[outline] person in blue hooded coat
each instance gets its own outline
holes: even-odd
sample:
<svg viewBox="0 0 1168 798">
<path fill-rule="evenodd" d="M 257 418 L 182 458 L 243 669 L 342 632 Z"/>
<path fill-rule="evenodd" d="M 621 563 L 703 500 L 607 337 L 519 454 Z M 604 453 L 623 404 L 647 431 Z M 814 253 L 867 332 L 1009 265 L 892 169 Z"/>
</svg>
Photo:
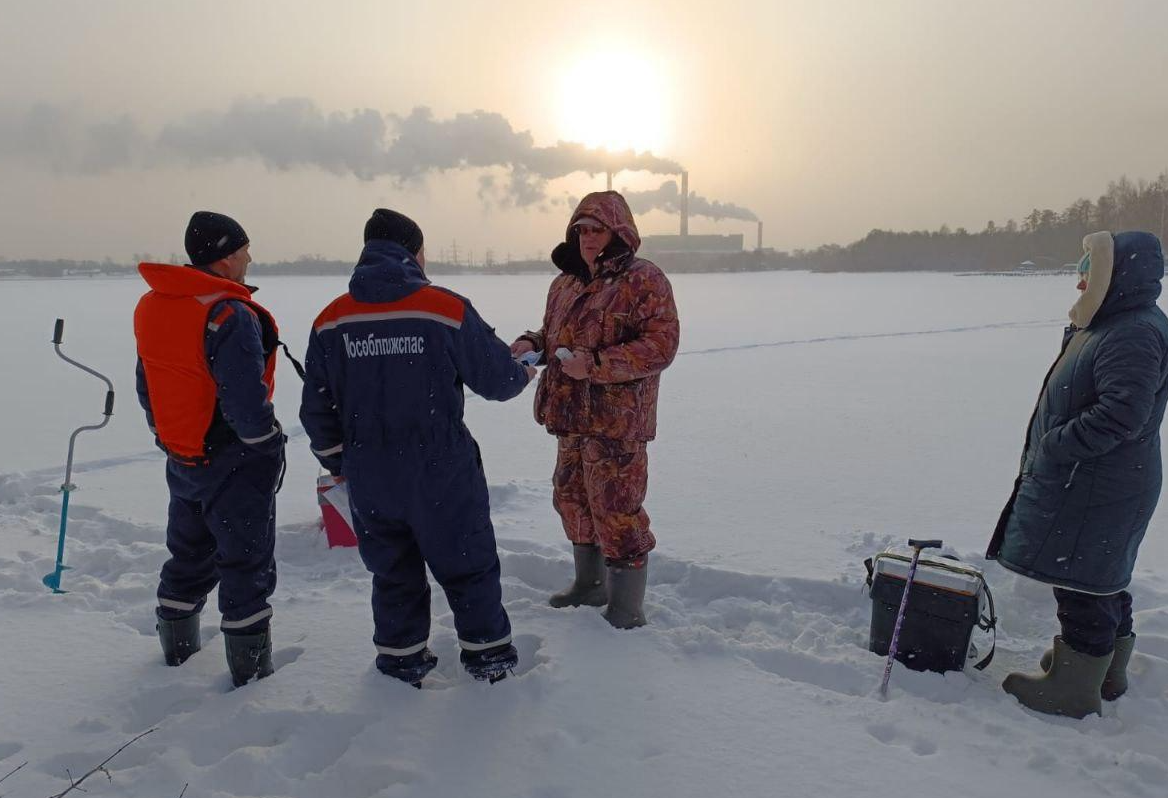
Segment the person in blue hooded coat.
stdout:
<svg viewBox="0 0 1168 798">
<path fill-rule="evenodd" d="M 1097 233 L 1085 237 L 1079 289 L 1083 292 L 1071 310 L 1060 354 L 1047 374 L 1028 428 L 1019 475 L 993 535 L 986 557 L 1015 572 L 1053 585 L 1061 631 L 1040 664 L 1045 672 L 1036 676 L 1009 674 L 1002 687 L 1026 706 L 1041 712 L 1079 717 L 1101 712 L 1101 699 L 1115 700 L 1127 690 L 1126 668 L 1134 646 L 1131 595 L 1127 592 L 1139 548 L 1160 495 L 1162 478 L 1160 428 L 1168 398 L 1168 319 L 1156 304 L 1164 271 L 1161 243 L 1153 234 L 1141 232 Z"/>
<path fill-rule="evenodd" d="M 427 565 L 445 592 L 454 617 L 464 667 L 474 678 L 496 681 L 518 664 L 509 620 L 502 604 L 499 564 L 482 461 L 478 446 L 463 421 L 464 385 L 486 399 L 503 401 L 518 396 L 534 375 L 534 368 L 520 364 L 465 298 L 431 284 L 424 274 L 423 232 L 410 218 L 390 210 L 377 209 L 365 226 L 365 246 L 345 294 L 330 303 L 315 320 L 305 360 L 306 375 L 300 416 L 315 455 L 324 467 L 347 482 L 360 555 L 373 576 L 372 598 L 378 670 L 417 686 L 438 661 L 428 647 L 431 618 Z"/>
</svg>

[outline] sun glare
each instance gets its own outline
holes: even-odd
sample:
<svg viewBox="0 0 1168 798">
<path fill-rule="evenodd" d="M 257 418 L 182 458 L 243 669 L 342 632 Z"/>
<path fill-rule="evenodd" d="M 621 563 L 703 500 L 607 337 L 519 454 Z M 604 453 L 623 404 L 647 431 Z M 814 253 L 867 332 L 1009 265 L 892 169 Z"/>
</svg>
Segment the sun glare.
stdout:
<svg viewBox="0 0 1168 798">
<path fill-rule="evenodd" d="M 642 55 L 624 50 L 594 52 L 574 64 L 565 72 L 560 89 L 560 138 L 615 151 L 631 149 L 659 154 L 668 146 L 668 91 L 661 69 Z"/>
</svg>

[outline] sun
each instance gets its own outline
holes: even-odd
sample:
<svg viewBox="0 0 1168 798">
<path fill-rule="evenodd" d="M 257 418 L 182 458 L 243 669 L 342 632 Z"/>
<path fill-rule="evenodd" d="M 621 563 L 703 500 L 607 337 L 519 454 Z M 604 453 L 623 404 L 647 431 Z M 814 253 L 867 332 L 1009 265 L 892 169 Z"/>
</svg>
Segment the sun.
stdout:
<svg viewBox="0 0 1168 798">
<path fill-rule="evenodd" d="M 564 73 L 559 90 L 559 134 L 562 139 L 615 151 L 649 151 L 659 155 L 669 144 L 669 94 L 667 82 L 660 67 L 639 53 L 625 50 L 594 51 L 571 65 Z"/>
</svg>

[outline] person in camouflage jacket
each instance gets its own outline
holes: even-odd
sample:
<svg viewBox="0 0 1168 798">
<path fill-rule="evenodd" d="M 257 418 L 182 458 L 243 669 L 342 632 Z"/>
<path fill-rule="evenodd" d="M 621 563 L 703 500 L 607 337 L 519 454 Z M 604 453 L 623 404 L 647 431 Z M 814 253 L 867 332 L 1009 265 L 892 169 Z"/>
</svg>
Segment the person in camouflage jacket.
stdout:
<svg viewBox="0 0 1168 798">
<path fill-rule="evenodd" d="M 647 555 L 656 545 L 643 504 L 647 486 L 647 442 L 655 437 L 660 374 L 672 362 L 679 344 L 679 323 L 671 285 L 658 266 L 635 255 L 641 241 L 629 206 L 619 192 L 607 191 L 586 195 L 572 215 L 564 242 L 556 246 L 551 258 L 561 271 L 550 287 L 542 328 L 524 333 L 511 347 L 514 355 L 540 351 L 545 368 L 538 385 L 535 402 L 535 419 L 559 439 L 553 483 L 553 501 L 573 548 L 577 576 L 570 588 L 550 598 L 552 606 L 607 606 L 604 615 L 615 627 L 628 628 L 645 624 L 643 610 Z"/>
</svg>

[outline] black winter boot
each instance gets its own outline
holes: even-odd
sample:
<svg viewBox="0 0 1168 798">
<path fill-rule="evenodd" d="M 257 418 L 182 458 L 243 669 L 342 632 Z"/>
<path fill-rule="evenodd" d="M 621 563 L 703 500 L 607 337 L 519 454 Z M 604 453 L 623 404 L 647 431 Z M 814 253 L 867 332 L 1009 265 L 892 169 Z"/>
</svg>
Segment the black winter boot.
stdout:
<svg viewBox="0 0 1168 798">
<path fill-rule="evenodd" d="M 594 544 L 573 544 L 573 551 L 575 570 L 575 580 L 566 590 L 553 594 L 549 599 L 549 604 L 555 608 L 575 607 L 580 605 L 595 606 L 604 606 L 607 602 L 604 560 L 599 546 Z"/>
<path fill-rule="evenodd" d="M 201 649 L 199 618 L 198 612 L 176 619 L 166 619 L 162 617 L 161 608 L 156 608 L 156 627 L 164 654 L 165 661 L 168 666 L 178 666 Z"/>
<path fill-rule="evenodd" d="M 386 654 L 379 654 L 375 662 L 376 666 L 382 673 L 410 684 L 420 689 L 422 679 L 436 666 L 438 659 L 427 646 L 420 651 L 406 656 L 398 656 Z"/>
<path fill-rule="evenodd" d="M 647 581 L 647 556 L 637 558 L 636 563 L 627 561 L 616 562 L 608 564 L 607 593 L 607 606 L 602 615 L 612 626 L 622 629 L 636 628 L 646 624 L 643 608 L 643 604 Z"/>
<path fill-rule="evenodd" d="M 1101 698 L 1106 701 L 1114 701 L 1127 692 L 1128 686 L 1127 667 L 1134 649 L 1135 634 L 1116 638 L 1112 661 L 1105 675 L 1101 689 Z M 1049 671 L 1053 655 L 1053 649 L 1048 649 L 1044 654 L 1041 660 L 1040 665 L 1043 671 Z"/>
<path fill-rule="evenodd" d="M 261 679 L 271 675 L 274 671 L 271 658 L 272 652 L 270 629 L 266 629 L 259 633 L 242 635 L 224 634 L 226 655 L 234 686 L 238 688 L 246 684 L 253 679 Z"/>
<path fill-rule="evenodd" d="M 504 679 L 507 675 L 518 663 L 518 652 L 510 643 L 482 651 L 473 651 L 461 650 L 460 659 L 464 667 L 473 678 L 480 681 L 488 681 L 493 684 Z"/>
<path fill-rule="evenodd" d="M 1060 637 L 1055 637 L 1050 671 L 1036 676 L 1010 673 L 1002 684 L 1004 690 L 1014 696 L 1025 706 L 1039 712 L 1081 718 L 1089 714 L 1101 714 L 1102 705 L 1100 693 L 1105 675 L 1113 657 L 1112 653 L 1098 658 L 1075 651 Z"/>
</svg>

